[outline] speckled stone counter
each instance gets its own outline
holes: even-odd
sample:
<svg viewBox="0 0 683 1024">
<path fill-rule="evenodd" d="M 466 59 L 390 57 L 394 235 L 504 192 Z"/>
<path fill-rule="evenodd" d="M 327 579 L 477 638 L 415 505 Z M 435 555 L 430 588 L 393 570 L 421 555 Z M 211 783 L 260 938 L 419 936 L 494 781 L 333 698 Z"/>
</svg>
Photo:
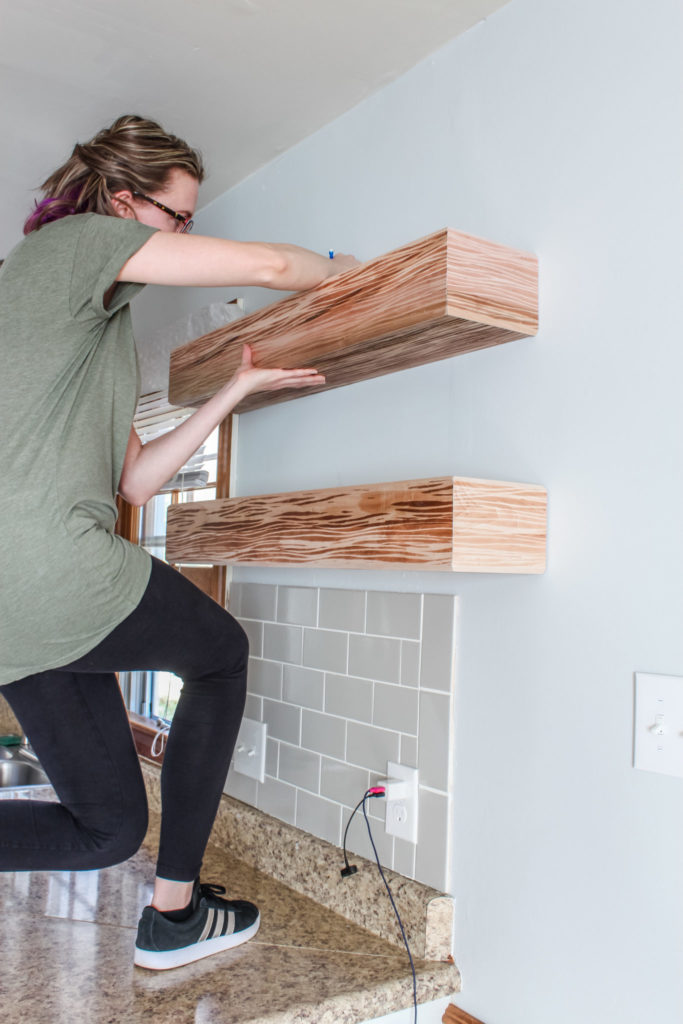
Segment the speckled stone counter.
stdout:
<svg viewBox="0 0 683 1024">
<path fill-rule="evenodd" d="M 0 875 L 0 900 L 6 924 L 0 985 L 3 1009 L 9 1018 L 44 1024 L 73 1024 L 74 1019 L 92 1024 L 290 1024 L 355 1024 L 412 1004 L 412 980 L 405 951 L 212 844 L 208 847 L 202 872 L 204 880 L 225 884 L 231 897 L 252 899 L 261 907 L 262 923 L 257 937 L 245 945 L 169 972 L 150 972 L 133 966 L 132 958 L 138 915 L 151 893 L 159 817 L 153 811 L 148 836 L 140 852 L 125 864 L 95 872 L 22 872 Z M 416 961 L 420 1003 L 459 992 L 460 980 L 456 967 L 448 962 Z"/>
<path fill-rule="evenodd" d="M 211 837 L 214 844 L 242 861 L 403 949 L 403 939 L 375 863 L 355 854 L 351 858 L 359 871 L 347 879 L 342 878 L 343 854 L 338 847 L 224 794 L 219 808 Z M 385 874 L 399 907 L 404 928 L 414 956 L 430 960 L 446 960 L 450 958 L 454 907 L 454 898 L 385 868 Z M 142 765 L 150 807 L 160 811 L 159 766 L 143 759 Z"/>
</svg>

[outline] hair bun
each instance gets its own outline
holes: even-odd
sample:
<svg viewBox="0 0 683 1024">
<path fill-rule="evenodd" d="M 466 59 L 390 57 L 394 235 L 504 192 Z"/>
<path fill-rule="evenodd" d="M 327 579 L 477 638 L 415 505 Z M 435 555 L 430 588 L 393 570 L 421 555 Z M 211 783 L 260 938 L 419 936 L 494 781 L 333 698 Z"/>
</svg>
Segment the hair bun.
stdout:
<svg viewBox="0 0 683 1024">
<path fill-rule="evenodd" d="M 121 189 L 149 194 L 166 187 L 171 170 L 179 169 L 187 173 L 200 183 L 205 175 L 201 155 L 181 139 L 167 132 L 155 121 L 129 113 L 120 117 L 85 143 L 76 143 L 69 159 L 43 182 L 41 189 L 49 203 L 33 211 L 24 225 L 25 234 L 38 229 L 54 213 L 61 217 L 71 213 L 95 212 L 103 215 L 118 216 L 111 196 Z"/>
</svg>

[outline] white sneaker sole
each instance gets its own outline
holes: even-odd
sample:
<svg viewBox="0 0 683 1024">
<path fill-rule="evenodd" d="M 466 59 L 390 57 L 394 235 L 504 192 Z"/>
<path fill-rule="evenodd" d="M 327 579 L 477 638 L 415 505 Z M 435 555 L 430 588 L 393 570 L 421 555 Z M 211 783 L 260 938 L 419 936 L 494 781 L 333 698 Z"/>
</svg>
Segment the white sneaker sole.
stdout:
<svg viewBox="0 0 683 1024">
<path fill-rule="evenodd" d="M 202 941 L 177 949 L 165 951 L 154 951 L 139 949 L 136 945 L 134 956 L 134 965 L 153 970 L 163 970 L 178 967 L 198 960 L 211 955 L 237 946 L 246 942 L 255 936 L 260 927 L 260 914 L 250 927 L 235 933 Z"/>
</svg>

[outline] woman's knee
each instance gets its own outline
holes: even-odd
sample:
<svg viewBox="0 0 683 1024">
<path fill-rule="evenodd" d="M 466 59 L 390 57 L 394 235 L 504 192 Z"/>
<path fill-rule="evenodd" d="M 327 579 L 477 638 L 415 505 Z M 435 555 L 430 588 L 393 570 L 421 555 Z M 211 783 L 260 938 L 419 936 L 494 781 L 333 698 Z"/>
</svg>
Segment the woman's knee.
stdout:
<svg viewBox="0 0 683 1024">
<path fill-rule="evenodd" d="M 148 811 L 146 799 L 126 804 L 119 809 L 107 807 L 107 817 L 100 821 L 95 818 L 77 820 L 77 825 L 84 837 L 89 850 L 90 867 L 95 868 L 109 867 L 126 861 L 138 851 L 142 844 L 146 835 L 148 826 Z"/>
<path fill-rule="evenodd" d="M 242 685 L 246 686 L 246 673 L 249 655 L 249 641 L 245 629 L 226 611 L 225 616 L 215 630 L 210 644 L 201 652 L 203 664 L 199 670 L 189 674 L 199 678 L 224 678 L 232 687 Z"/>
<path fill-rule="evenodd" d="M 216 650 L 223 664 L 233 666 L 237 669 L 246 669 L 249 653 L 249 639 L 244 628 L 229 612 L 225 611 L 221 629 L 216 634 Z"/>
<path fill-rule="evenodd" d="M 130 858 L 140 849 L 147 833 L 149 821 L 146 799 L 144 802 L 140 801 L 124 813 L 119 829 L 114 839 L 113 850 L 117 858 L 116 863 L 122 862 Z"/>
<path fill-rule="evenodd" d="M 235 649 L 235 659 L 239 665 L 245 672 L 248 664 L 249 650 L 249 640 L 247 634 L 242 626 L 234 619 L 235 635 L 235 640 L 232 642 Z"/>
</svg>

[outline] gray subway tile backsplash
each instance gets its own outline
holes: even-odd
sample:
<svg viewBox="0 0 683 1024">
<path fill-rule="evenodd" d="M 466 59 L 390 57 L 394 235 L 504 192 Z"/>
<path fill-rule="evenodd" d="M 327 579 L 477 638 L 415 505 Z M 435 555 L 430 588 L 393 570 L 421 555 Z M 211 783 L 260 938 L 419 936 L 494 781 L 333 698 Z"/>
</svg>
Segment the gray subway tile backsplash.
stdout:
<svg viewBox="0 0 683 1024">
<path fill-rule="evenodd" d="M 323 757 L 321 765 L 321 782 L 320 791 L 322 795 L 349 807 L 354 807 L 369 786 L 369 772 L 365 769 L 359 768 L 337 760 Z"/>
<path fill-rule="evenodd" d="M 283 699 L 287 702 L 314 709 L 322 710 L 324 703 L 324 675 L 322 671 L 286 664 L 283 669 Z"/>
<path fill-rule="evenodd" d="M 340 845 L 341 839 L 341 829 L 342 809 L 340 805 L 302 790 L 298 794 L 296 820 L 296 826 L 306 831 L 311 832 L 336 845 Z"/>
<path fill-rule="evenodd" d="M 266 776 L 265 783 L 257 783 L 257 807 L 267 813 L 291 824 L 295 824 L 297 792 L 296 787 L 279 780 Z"/>
<path fill-rule="evenodd" d="M 418 748 L 417 737 L 405 735 L 401 735 L 400 742 L 400 763 L 408 767 L 418 768 Z"/>
<path fill-rule="evenodd" d="M 363 817 L 359 812 L 355 818 L 349 830 L 347 845 L 349 850 L 366 858 L 374 863 L 375 858 Z M 386 834 L 384 826 L 377 820 L 373 818 L 372 825 L 373 838 L 381 863 L 386 866 L 393 863 L 393 837 Z"/>
<path fill-rule="evenodd" d="M 319 793 L 320 763 L 320 755 L 286 743 L 281 743 L 280 747 L 279 768 L 279 777 L 283 780 L 305 790 L 315 793 Z"/>
<path fill-rule="evenodd" d="M 270 623 L 266 622 L 264 626 L 264 657 L 288 663 L 301 664 L 302 660 L 302 644 L 303 634 L 302 627 Z"/>
<path fill-rule="evenodd" d="M 320 628 L 329 628 L 351 632 L 365 632 L 365 624 L 366 594 L 364 591 L 320 588 L 319 619 L 318 624 Z"/>
<path fill-rule="evenodd" d="M 277 586 L 265 584 L 247 583 L 238 583 L 231 586 L 231 595 L 235 601 L 237 611 L 233 609 L 232 614 L 252 619 L 273 620 L 275 611 Z"/>
<path fill-rule="evenodd" d="M 349 673 L 356 676 L 398 683 L 400 672 L 400 640 L 389 638 L 356 634 L 351 634 L 349 638 Z"/>
<path fill-rule="evenodd" d="M 355 677 L 330 673 L 325 673 L 325 702 L 324 707 L 326 712 L 368 723 L 372 722 L 373 692 L 373 682 Z"/>
<path fill-rule="evenodd" d="M 348 634 L 344 632 L 306 628 L 304 631 L 303 662 L 306 666 L 333 672 L 347 672 Z"/>
<path fill-rule="evenodd" d="M 416 875 L 418 879 L 438 889 L 445 890 L 448 884 L 449 797 L 445 794 L 439 794 L 420 788 L 418 826 L 418 841 L 416 851 Z"/>
<path fill-rule="evenodd" d="M 451 735 L 450 720 L 450 701 L 448 695 L 430 692 L 421 692 L 419 708 L 418 765 L 420 784 L 443 791 L 448 791 L 449 773 L 449 756 Z"/>
<path fill-rule="evenodd" d="M 346 723 L 345 719 L 304 709 L 302 713 L 302 733 L 301 744 L 304 748 L 318 752 L 332 758 L 343 759 L 345 755 L 346 739 Z"/>
<path fill-rule="evenodd" d="M 301 709 L 299 707 L 263 698 L 263 719 L 267 724 L 267 733 L 274 738 L 294 744 L 300 744 Z"/>
<path fill-rule="evenodd" d="M 248 638 L 249 655 L 253 657 L 263 657 L 263 639 L 264 625 L 262 621 L 243 618 L 238 619 Z"/>
<path fill-rule="evenodd" d="M 401 643 L 401 658 L 400 681 L 403 685 L 416 687 L 419 685 L 420 667 L 420 655 L 421 643 L 404 640 Z"/>
<path fill-rule="evenodd" d="M 399 873 L 408 877 L 414 878 L 416 845 L 395 836 L 394 841 L 394 858 L 393 869 Z"/>
<path fill-rule="evenodd" d="M 451 680 L 453 672 L 453 640 L 455 605 L 456 598 L 451 595 L 424 595 L 424 612 L 420 686 L 449 692 L 451 688 Z"/>
<path fill-rule="evenodd" d="M 263 785 L 229 770 L 226 792 L 338 845 L 351 812 L 371 783 L 386 774 L 388 759 L 420 769 L 419 839 L 416 845 L 385 835 L 383 801 L 370 801 L 367 807 L 382 864 L 440 888 L 447 881 L 449 767 L 451 763 L 455 596 L 243 583 L 231 585 L 231 611 L 242 623 L 250 638 L 247 713 L 267 723 L 266 780 Z M 351 851 L 373 858 L 361 814 L 352 826 Z"/>
<path fill-rule="evenodd" d="M 277 609 L 277 622 L 315 626 L 317 621 L 318 592 L 316 588 L 308 588 L 282 586 L 278 588 Z"/>
<path fill-rule="evenodd" d="M 246 699 L 244 711 L 244 717 L 256 721 L 262 721 L 262 698 L 249 693 Z"/>
<path fill-rule="evenodd" d="M 391 684 L 385 684 L 377 682 L 374 687 L 374 700 L 373 723 L 378 726 L 417 736 L 418 727 L 418 690 Z"/>
<path fill-rule="evenodd" d="M 258 786 L 257 780 L 236 772 L 231 765 L 224 787 L 224 792 L 233 797 L 254 806 L 256 805 Z"/>
<path fill-rule="evenodd" d="M 419 640 L 421 623 L 421 594 L 378 592 L 372 591 L 367 594 L 367 610 L 366 633 Z"/>
<path fill-rule="evenodd" d="M 281 662 L 250 658 L 248 666 L 248 689 L 250 693 L 278 700 L 282 699 L 283 666 Z"/>
<path fill-rule="evenodd" d="M 384 775 L 386 771 L 386 764 L 388 760 L 397 761 L 399 750 L 399 733 L 369 726 L 354 722 L 349 722 L 347 726 L 347 748 L 346 759 L 349 763 L 372 770 Z"/>
<path fill-rule="evenodd" d="M 278 774 L 279 741 L 267 736 L 266 745 L 266 753 L 265 770 L 266 774 L 275 778 Z"/>
</svg>

